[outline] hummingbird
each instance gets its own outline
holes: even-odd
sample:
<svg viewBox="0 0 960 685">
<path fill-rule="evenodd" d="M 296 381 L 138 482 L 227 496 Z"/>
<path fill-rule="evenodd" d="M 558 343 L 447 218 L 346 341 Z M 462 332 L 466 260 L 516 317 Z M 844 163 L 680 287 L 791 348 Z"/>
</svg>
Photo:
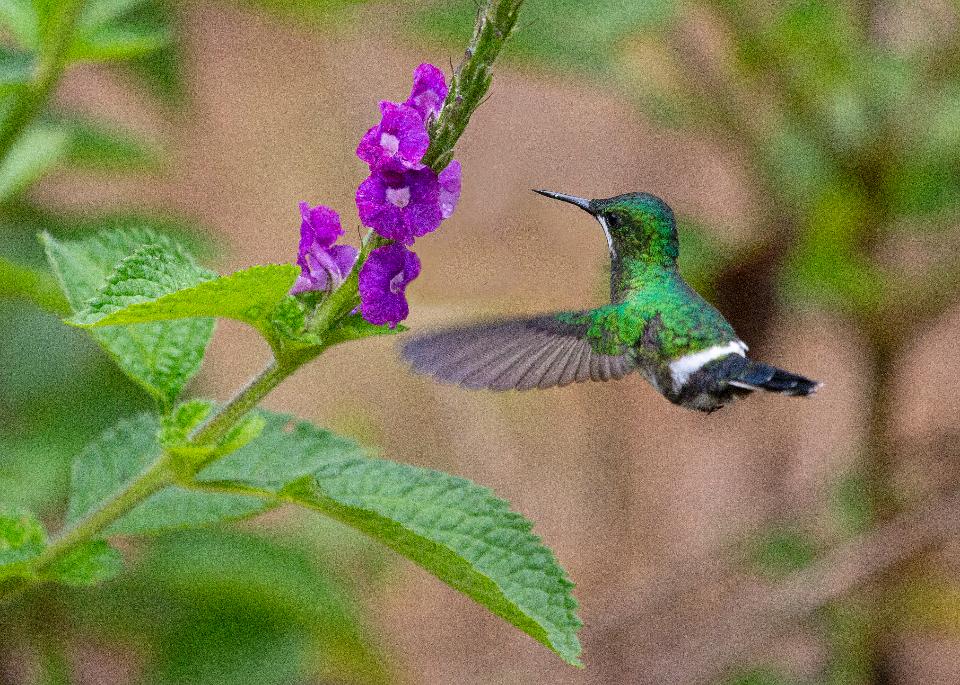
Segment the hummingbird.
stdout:
<svg viewBox="0 0 960 685">
<path fill-rule="evenodd" d="M 685 282 L 678 269 L 679 243 L 674 213 L 665 201 L 650 193 L 634 192 L 603 199 L 590 199 L 544 190 L 534 190 L 541 195 L 575 205 L 597 219 L 605 234 L 611 263 L 610 303 L 597 308 L 483 322 L 414 336 L 401 346 L 401 353 L 415 371 L 465 388 L 497 390 L 547 388 L 576 382 L 618 380 L 637 370 L 667 400 L 682 407 L 709 413 L 759 389 L 791 396 L 808 396 L 820 388 L 820 383 L 747 357 L 748 348 L 721 313 Z"/>
</svg>

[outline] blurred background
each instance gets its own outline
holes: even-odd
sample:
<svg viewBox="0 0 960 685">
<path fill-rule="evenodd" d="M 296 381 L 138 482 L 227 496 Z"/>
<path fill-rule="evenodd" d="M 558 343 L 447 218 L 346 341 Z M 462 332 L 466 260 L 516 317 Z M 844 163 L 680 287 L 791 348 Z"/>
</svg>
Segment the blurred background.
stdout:
<svg viewBox="0 0 960 685">
<path fill-rule="evenodd" d="M 0 683 L 10 683 L 722 683 L 730 685 L 960 683 L 960 472 L 960 354 L 960 6 L 952 0 L 746 3 L 723 0 L 528 0 L 486 101 L 457 148 L 465 174 L 461 207 L 439 232 L 417 243 L 424 274 L 410 289 L 412 328 L 594 305 L 607 293 L 606 245 L 595 221 L 528 192 L 534 186 L 596 198 L 642 189 L 665 197 L 680 216 L 681 270 L 728 316 L 756 356 L 826 382 L 809 402 L 775 396 L 752 397 L 710 416 L 683 411 L 660 397 L 639 378 L 523 394 L 470 393 L 409 375 L 388 339 L 337 347 L 276 391 L 266 404 L 347 433 L 391 458 L 453 472 L 491 487 L 531 520 L 579 587 L 586 669 L 579 672 L 424 572 L 342 526 L 287 509 L 227 530 L 185 532 L 125 545 L 132 568 L 92 592 L 45 588 L 0 614 Z M 114 0 L 81 17 L 82 48 L 56 88 L 52 106 L 0 147 L 0 503 L 37 509 L 54 529 L 61 517 L 69 460 L 86 440 L 148 402 L 82 334 L 59 323 L 60 300 L 45 271 L 35 235 L 45 229 L 65 238 L 102 227 L 147 224 L 182 235 L 218 271 L 295 259 L 301 199 L 338 208 L 349 236 L 360 232 L 352 196 L 366 169 L 354 155 L 356 141 L 377 118 L 377 100 L 405 98 L 412 69 L 423 60 L 448 68 L 459 60 L 477 10 L 472 0 L 421 2 L 290 0 L 181 2 Z M 269 352 L 253 332 L 223 321 L 194 393 L 224 398 L 265 363 Z M 9 113 L 31 65 L 15 20 L 21 0 L 0 0 L 0 110 Z"/>
</svg>

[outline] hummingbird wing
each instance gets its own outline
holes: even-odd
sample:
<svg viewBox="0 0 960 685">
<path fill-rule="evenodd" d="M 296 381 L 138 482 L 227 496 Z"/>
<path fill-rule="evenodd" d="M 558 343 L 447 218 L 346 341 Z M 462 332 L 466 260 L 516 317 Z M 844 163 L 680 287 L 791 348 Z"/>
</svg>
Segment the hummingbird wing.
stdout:
<svg viewBox="0 0 960 685">
<path fill-rule="evenodd" d="M 401 346 L 401 353 L 415 371 L 432 376 L 440 382 L 456 384 L 466 388 L 499 390 L 545 388 L 589 380 L 602 381 L 622 378 L 637 366 L 629 348 L 621 347 L 616 355 L 600 354 L 593 348 L 596 341 L 589 336 L 591 315 L 598 310 L 588 310 L 583 312 L 566 312 L 533 317 L 502 320 L 443 330 L 412 337 Z"/>
</svg>

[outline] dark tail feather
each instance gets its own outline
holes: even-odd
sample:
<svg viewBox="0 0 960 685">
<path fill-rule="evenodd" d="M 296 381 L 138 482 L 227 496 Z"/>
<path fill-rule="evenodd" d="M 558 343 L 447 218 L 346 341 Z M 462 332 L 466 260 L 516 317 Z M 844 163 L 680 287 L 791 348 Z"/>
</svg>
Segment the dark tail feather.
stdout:
<svg viewBox="0 0 960 685">
<path fill-rule="evenodd" d="M 759 389 L 791 396 L 806 396 L 814 393 L 823 383 L 759 362 L 749 360 L 737 377 L 729 379 L 729 383 L 734 386 L 750 390 Z"/>
</svg>

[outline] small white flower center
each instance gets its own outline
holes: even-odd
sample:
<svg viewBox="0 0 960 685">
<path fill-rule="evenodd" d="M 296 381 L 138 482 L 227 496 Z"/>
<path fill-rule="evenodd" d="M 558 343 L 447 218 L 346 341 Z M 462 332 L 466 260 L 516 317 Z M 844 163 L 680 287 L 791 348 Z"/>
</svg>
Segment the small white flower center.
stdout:
<svg viewBox="0 0 960 685">
<path fill-rule="evenodd" d="M 399 208 L 404 208 L 409 204 L 411 195 L 409 186 L 398 188 L 386 188 L 386 198 L 390 203 Z"/>
<path fill-rule="evenodd" d="M 390 280 L 389 285 L 390 292 L 394 294 L 399 294 L 403 287 L 403 280 L 404 275 L 403 271 L 398 273 Z"/>
<path fill-rule="evenodd" d="M 382 148 L 392 155 L 396 155 L 399 148 L 399 139 L 393 135 L 385 132 L 381 134 L 380 140 L 380 144 Z"/>
</svg>

